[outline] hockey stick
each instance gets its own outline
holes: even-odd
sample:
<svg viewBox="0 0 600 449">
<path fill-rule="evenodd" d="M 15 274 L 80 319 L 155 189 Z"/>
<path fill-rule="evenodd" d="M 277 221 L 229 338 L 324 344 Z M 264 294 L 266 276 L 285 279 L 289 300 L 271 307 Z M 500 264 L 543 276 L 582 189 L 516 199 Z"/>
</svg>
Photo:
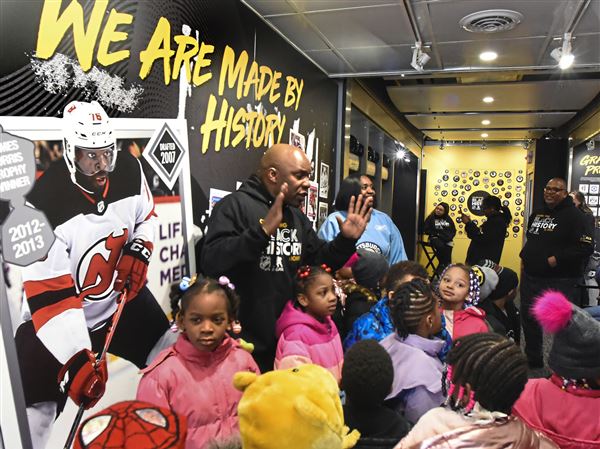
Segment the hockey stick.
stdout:
<svg viewBox="0 0 600 449">
<path fill-rule="evenodd" d="M 127 288 L 124 288 L 120 296 L 117 309 L 114 314 L 106 337 L 105 343 L 102 350 L 98 355 L 95 364 L 96 368 L 106 357 L 107 352 L 115 332 L 115 330 L 127 301 Z M 80 404 L 80 405 L 71 428 L 66 442 L 63 449 L 70 449 L 75 438 L 77 430 L 82 419 L 85 408 L 85 403 Z"/>
</svg>

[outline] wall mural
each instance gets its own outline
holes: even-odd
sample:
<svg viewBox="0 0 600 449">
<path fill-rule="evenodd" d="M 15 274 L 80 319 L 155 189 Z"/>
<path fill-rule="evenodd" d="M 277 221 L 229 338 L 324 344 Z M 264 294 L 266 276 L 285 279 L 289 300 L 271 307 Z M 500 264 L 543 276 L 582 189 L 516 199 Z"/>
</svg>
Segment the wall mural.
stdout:
<svg viewBox="0 0 600 449">
<path fill-rule="evenodd" d="M 503 205 L 508 206 L 513 217 L 511 225 L 507 230 L 506 238 L 517 238 L 523 226 L 525 205 L 525 177 L 524 170 L 483 170 L 456 168 L 444 169 L 443 175 L 438 179 L 434 187 L 434 200 L 430 207 L 434 208 L 439 202 L 448 202 L 450 209 L 450 215 L 457 225 L 457 237 L 466 237 L 464 226 L 460 218 L 461 209 L 471 216 L 474 222 L 479 225 L 486 221 L 480 204 L 484 198 L 491 195 L 499 196 Z"/>
</svg>

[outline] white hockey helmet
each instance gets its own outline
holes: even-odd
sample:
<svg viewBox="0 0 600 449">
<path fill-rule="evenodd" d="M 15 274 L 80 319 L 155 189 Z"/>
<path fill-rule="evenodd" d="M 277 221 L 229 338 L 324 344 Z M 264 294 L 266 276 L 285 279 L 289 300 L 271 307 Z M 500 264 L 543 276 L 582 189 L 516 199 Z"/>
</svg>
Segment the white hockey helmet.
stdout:
<svg viewBox="0 0 600 449">
<path fill-rule="evenodd" d="M 115 168 L 117 156 L 116 141 L 109 118 L 105 111 L 97 101 L 87 102 L 72 101 L 65 107 L 63 115 L 64 147 L 64 158 L 70 173 L 72 181 L 77 184 L 75 174 L 77 170 L 84 175 L 91 176 L 101 171 L 112 172 Z"/>
</svg>

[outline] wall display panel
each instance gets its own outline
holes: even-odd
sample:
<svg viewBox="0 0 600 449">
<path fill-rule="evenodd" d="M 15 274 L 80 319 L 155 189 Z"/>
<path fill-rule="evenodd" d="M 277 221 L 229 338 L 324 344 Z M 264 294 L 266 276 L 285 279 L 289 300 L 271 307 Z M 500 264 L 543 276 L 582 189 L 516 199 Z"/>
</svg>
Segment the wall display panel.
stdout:
<svg viewBox="0 0 600 449">
<path fill-rule="evenodd" d="M 57 121 L 66 105 L 73 100 L 99 102 L 111 118 L 121 120 L 139 120 L 139 124 L 118 138 L 120 149 L 139 155 L 162 123 L 173 121 L 178 140 L 185 143 L 190 168 L 180 176 L 187 183 L 186 192 L 166 184 L 164 179 L 150 176 L 148 182 L 154 194 L 167 200 L 155 202 L 163 221 L 157 232 L 161 247 L 155 248 L 151 277 L 163 288 L 194 268 L 191 253 L 193 221 L 202 232 L 213 205 L 227 192 L 235 191 L 241 182 L 254 172 L 263 153 L 273 143 L 288 142 L 291 130 L 304 137 L 306 151 L 313 165 L 313 200 L 309 209 L 316 223 L 319 210 L 324 212 L 335 192 L 329 188 L 326 197 L 319 198 L 320 166 L 321 161 L 329 167 L 329 182 L 335 178 L 334 152 L 338 85 L 313 66 L 244 6 L 233 0 L 198 2 L 179 0 L 164 2 L 121 0 L 86 2 L 79 0 L 34 0 L 25 2 L 0 2 L 2 25 L 0 32 L 0 116 L 5 129 L 19 129 L 8 122 L 26 117 Z M 60 155 L 61 126 L 56 124 L 53 135 L 36 135 L 40 171 Z M 55 425 L 57 437 L 50 440 L 49 447 L 63 447 L 65 428 L 71 416 L 66 409 Z M 131 397 L 138 377 L 130 376 L 134 383 L 107 402 Z M 181 217 L 180 202 L 190 205 Z M 181 258 L 190 257 L 190 265 L 185 268 Z M 168 160 L 169 168 L 176 168 L 176 160 Z M 16 292 L 21 290 L 19 281 L 13 283 Z"/>
<path fill-rule="evenodd" d="M 148 288 L 166 314 L 170 315 L 169 289 L 172 283 L 177 282 L 185 275 L 191 271 L 189 263 L 194 264 L 193 255 L 187 253 L 187 243 L 192 241 L 192 217 L 190 203 L 184 208 L 185 198 L 191 198 L 189 167 L 187 147 L 186 124 L 184 120 L 137 119 L 116 118 L 111 120 L 119 154 L 126 152 L 134 156 L 140 163 L 154 202 L 155 218 L 153 222 L 154 244 L 153 254 L 148 269 Z M 62 121 L 56 118 L 36 117 L 0 117 L 0 123 L 4 132 L 33 141 L 36 179 L 39 179 L 52 164 L 63 164 L 63 137 Z M 145 145 L 166 125 L 177 135 L 186 153 L 181 162 L 182 174 L 170 190 L 142 156 Z M 136 368 L 125 360 L 109 356 L 110 390 L 94 409 L 86 412 L 86 416 L 119 400 L 133 397 L 137 381 Z M 23 303 L 22 267 L 5 263 L 4 270 L 6 280 L 7 320 L 2 325 L 10 326 L 12 333 L 30 314 L 29 307 Z M 64 412 L 57 421 L 48 447 L 62 446 L 75 412 L 74 403 L 68 402 Z M 105 248 L 100 247 L 98 252 L 81 260 L 82 273 L 90 273 L 98 267 L 97 262 L 104 260 L 109 254 Z M 76 287 L 86 291 L 101 279 L 85 274 L 80 278 L 84 283 Z M 3 401 L 3 415 L 8 416 L 9 401 Z M 7 218 L 3 213 L 0 220 L 5 228 Z M 76 232 L 90 232 L 90 229 L 80 229 Z M 10 366 L 17 364 L 13 359 Z M 115 163 L 119 165 L 119 155 Z M 85 284 L 90 279 L 92 284 Z M 5 434 L 10 439 L 12 434 Z"/>
<path fill-rule="evenodd" d="M 522 246 L 523 228 L 526 217 L 524 212 L 526 185 L 526 151 L 521 147 L 495 147 L 491 145 L 485 150 L 475 147 L 450 146 L 442 151 L 437 147 L 425 147 L 422 166 L 427 172 L 424 218 L 430 213 L 439 202 L 449 203 L 451 217 L 455 222 L 457 230 L 452 258 L 453 262 L 464 262 L 470 241 L 466 235 L 464 224 L 460 222 L 460 209 L 468 214 L 478 225 L 482 225 L 485 220 L 481 206 L 482 199 L 490 195 L 498 196 L 504 205 L 508 206 L 513 218 L 507 229 L 505 243 L 501 262 L 516 271 L 520 272 L 520 261 L 518 254 Z"/>
<path fill-rule="evenodd" d="M 65 104 L 74 99 L 98 99 L 111 116 L 149 118 L 162 117 L 187 118 L 195 223 L 203 229 L 210 213 L 209 194 L 211 188 L 234 191 L 238 182 L 245 179 L 254 172 L 263 153 L 273 142 L 288 142 L 290 129 L 303 135 L 307 143 L 306 150 L 318 176 L 320 160 L 334 168 L 335 127 L 337 102 L 337 83 L 329 79 L 244 6 L 233 0 L 194 2 L 179 0 L 160 2 L 113 0 L 107 2 L 59 1 L 34 0 L 20 5 L 13 2 L 2 2 L 3 29 L 0 44 L 4 57 L 0 67 L 0 115 L 60 117 Z M 331 204 L 334 192 L 330 190 L 327 202 Z M 85 37 L 81 29 L 90 31 Z"/>
</svg>

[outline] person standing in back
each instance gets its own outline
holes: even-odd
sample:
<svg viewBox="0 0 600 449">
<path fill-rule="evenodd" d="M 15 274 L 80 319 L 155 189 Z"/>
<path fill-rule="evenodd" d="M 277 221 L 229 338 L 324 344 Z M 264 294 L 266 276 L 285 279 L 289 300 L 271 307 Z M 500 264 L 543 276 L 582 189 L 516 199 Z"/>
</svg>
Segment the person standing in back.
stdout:
<svg viewBox="0 0 600 449">
<path fill-rule="evenodd" d="M 508 207 L 502 205 L 500 199 L 496 196 L 488 196 L 482 200 L 482 209 L 487 220 L 481 226 L 477 226 L 470 217 L 461 210 L 461 219 L 464 224 L 467 235 L 471 241 L 467 251 L 466 262 L 467 265 L 476 265 L 480 260 L 487 259 L 491 260 L 499 264 L 503 249 L 507 228 L 513 218 Z"/>
<path fill-rule="evenodd" d="M 583 215 L 575 206 L 567 192 L 565 179 L 553 178 L 548 181 L 544 189 L 544 207 L 532 213 L 527 222 L 526 242 L 520 254 L 524 271 L 520 284 L 521 319 L 525 340 L 525 350 L 530 368 L 543 368 L 542 330 L 530 312 L 533 300 L 545 290 L 552 289 L 560 291 L 572 302 L 577 304 L 581 298 L 577 287 L 583 263 L 593 252 L 592 237 L 587 233 Z"/>
</svg>

